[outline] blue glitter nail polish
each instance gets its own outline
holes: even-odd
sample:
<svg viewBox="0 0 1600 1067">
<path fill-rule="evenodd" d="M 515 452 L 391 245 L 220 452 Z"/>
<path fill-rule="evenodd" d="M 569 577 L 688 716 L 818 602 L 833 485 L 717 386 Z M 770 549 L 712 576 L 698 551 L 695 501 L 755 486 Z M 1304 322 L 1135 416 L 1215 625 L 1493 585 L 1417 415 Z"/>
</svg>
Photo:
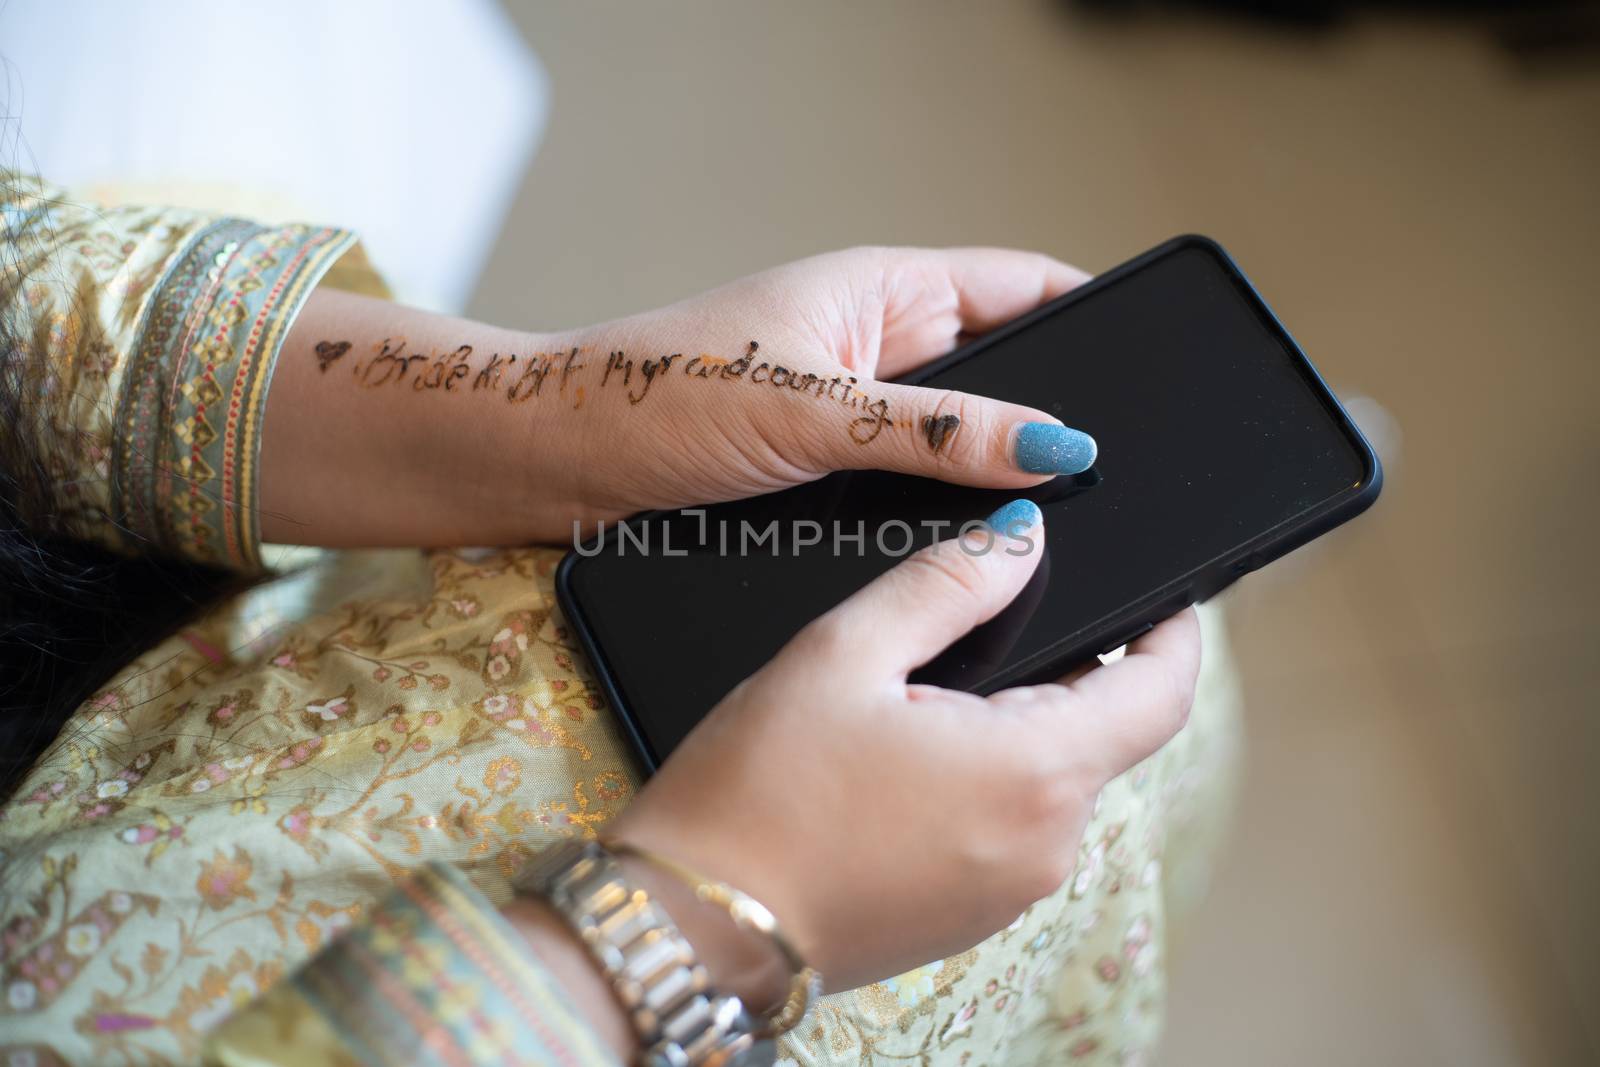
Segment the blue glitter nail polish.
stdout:
<svg viewBox="0 0 1600 1067">
<path fill-rule="evenodd" d="M 1030 422 L 1021 425 L 1016 435 L 1015 462 L 1020 469 L 1029 473 L 1048 474 L 1075 474 L 1086 470 L 1094 464 L 1097 454 L 1097 447 L 1093 438 L 1075 429 L 1050 423 Z"/>
<path fill-rule="evenodd" d="M 1040 508 L 1030 499 L 1020 498 L 1004 505 L 991 514 L 985 521 L 992 528 L 998 532 L 1011 536 L 1021 533 L 1041 521 L 1042 515 Z"/>
</svg>

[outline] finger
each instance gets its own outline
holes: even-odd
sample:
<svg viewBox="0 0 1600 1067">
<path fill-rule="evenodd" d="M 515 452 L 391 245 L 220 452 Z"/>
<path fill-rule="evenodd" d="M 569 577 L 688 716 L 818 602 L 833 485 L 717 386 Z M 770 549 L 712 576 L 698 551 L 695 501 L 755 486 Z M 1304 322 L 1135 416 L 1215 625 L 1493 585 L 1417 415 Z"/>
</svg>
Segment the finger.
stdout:
<svg viewBox="0 0 1600 1067">
<path fill-rule="evenodd" d="M 852 668 L 875 676 L 900 678 L 929 661 L 962 636 L 1000 612 L 1025 585 L 1042 557 L 1042 513 L 1033 502 L 1022 498 L 998 509 L 987 521 L 987 531 L 940 542 L 916 552 L 807 627 L 797 642 L 806 645 L 822 644 L 823 655 L 838 651 L 850 656 Z M 801 655 L 815 654 L 810 647 Z"/>
<path fill-rule="evenodd" d="M 1031 733 L 1040 729 L 1056 735 L 1054 742 L 1076 760 L 1093 760 L 1108 780 L 1149 757 L 1174 736 L 1187 720 L 1200 661 L 1200 633 L 1196 613 L 1191 608 L 1159 624 L 1154 630 L 1129 646 L 1127 654 L 1117 662 L 1068 676 L 1070 683 L 1004 691 L 989 698 L 994 705 L 1016 709 L 1027 720 L 1025 728 Z"/>
<path fill-rule="evenodd" d="M 1033 408 L 951 390 L 867 382 L 853 386 L 855 403 L 844 415 L 847 432 L 816 433 L 808 437 L 817 451 L 812 463 L 824 469 L 885 469 L 967 485 L 998 488 L 1020 488 L 1037 484 L 1047 477 L 1086 471 L 1098 457 L 1093 437 Z M 840 418 L 839 414 L 812 408 L 819 418 Z"/>
<path fill-rule="evenodd" d="M 963 248 L 955 249 L 889 249 L 884 270 L 885 310 L 877 376 L 891 379 L 952 350 L 961 335 L 981 333 L 997 327 L 1083 283 L 1090 275 L 1076 268 L 1039 253 L 993 248 Z"/>
</svg>

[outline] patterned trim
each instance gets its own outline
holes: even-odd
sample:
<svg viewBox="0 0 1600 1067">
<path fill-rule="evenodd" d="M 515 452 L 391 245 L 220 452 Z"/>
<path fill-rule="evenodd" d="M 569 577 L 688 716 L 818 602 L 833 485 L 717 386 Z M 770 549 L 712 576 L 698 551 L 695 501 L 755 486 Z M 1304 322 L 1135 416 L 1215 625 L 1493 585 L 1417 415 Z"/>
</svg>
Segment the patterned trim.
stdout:
<svg viewBox="0 0 1600 1067">
<path fill-rule="evenodd" d="M 170 438 L 173 412 L 162 394 L 162 386 L 177 376 L 171 367 L 181 364 L 193 334 L 193 310 L 200 306 L 219 263 L 226 262 L 259 227 L 239 220 L 225 220 L 202 229 L 158 283 L 132 349 L 116 409 L 112 447 L 111 516 L 134 537 L 159 544 L 170 544 L 170 532 L 164 527 L 157 486 L 162 480 L 162 443 Z"/>
<path fill-rule="evenodd" d="M 490 1064 L 531 1064 L 585 1067 L 614 1062 L 558 984 L 551 979 L 492 904 L 453 869 L 436 863 L 422 868 L 356 926 L 288 980 L 296 992 L 364 1062 L 375 1065 L 425 1064 L 440 1067 L 477 1067 Z"/>
<path fill-rule="evenodd" d="M 131 536 L 193 558 L 248 567 L 259 566 L 259 526 L 255 500 L 261 424 L 268 387 L 285 334 L 310 291 L 335 260 L 355 243 L 348 231 L 294 225 L 268 229 L 229 218 L 200 230 L 161 280 L 141 324 L 113 422 L 111 514 Z"/>
</svg>

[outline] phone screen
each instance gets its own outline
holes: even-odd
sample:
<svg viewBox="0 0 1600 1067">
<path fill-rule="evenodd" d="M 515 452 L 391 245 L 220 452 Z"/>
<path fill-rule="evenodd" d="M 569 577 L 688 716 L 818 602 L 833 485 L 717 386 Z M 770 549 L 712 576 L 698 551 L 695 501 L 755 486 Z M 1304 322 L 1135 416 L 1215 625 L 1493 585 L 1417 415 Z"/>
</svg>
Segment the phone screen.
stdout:
<svg viewBox="0 0 1600 1067">
<path fill-rule="evenodd" d="M 845 472 L 771 496 L 649 519 L 639 527 L 650 543 L 607 536 L 595 555 L 573 561 L 563 590 L 651 765 L 662 760 L 721 697 L 770 659 L 797 630 L 904 557 L 902 550 L 945 537 L 1021 494 L 1035 499 L 1047 516 L 1039 572 L 1011 607 L 916 673 L 912 679 L 985 693 L 1035 677 L 1041 664 L 1062 667 L 1063 651 L 1100 651 L 1082 643 L 1127 620 L 1130 607 L 1161 597 L 1166 614 L 1227 584 L 1216 575 L 1240 573 L 1279 551 L 1247 561 L 1243 555 L 1278 530 L 1283 552 L 1311 536 L 1283 532 L 1359 492 L 1376 477 L 1369 450 L 1298 349 L 1225 256 L 1207 242 L 1188 240 L 1143 258 L 921 381 L 1038 407 L 1097 438 L 1100 456 L 1091 471 L 1027 491 L 971 489 L 881 472 Z M 816 700 L 849 679 L 817 677 Z M 752 549 L 751 539 L 775 522 L 773 536 Z"/>
</svg>

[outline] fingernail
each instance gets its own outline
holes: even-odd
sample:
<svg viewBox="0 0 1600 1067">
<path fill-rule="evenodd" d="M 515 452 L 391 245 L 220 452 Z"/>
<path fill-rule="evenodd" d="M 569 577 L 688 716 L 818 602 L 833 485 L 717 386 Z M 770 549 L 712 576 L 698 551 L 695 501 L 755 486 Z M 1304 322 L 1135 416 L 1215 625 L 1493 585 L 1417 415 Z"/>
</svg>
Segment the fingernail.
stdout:
<svg viewBox="0 0 1600 1067">
<path fill-rule="evenodd" d="M 1048 474 L 1075 474 L 1086 470 L 1093 465 L 1097 456 L 1097 445 L 1092 437 L 1080 431 L 1052 423 L 1030 422 L 1021 424 L 1017 432 L 1015 446 L 1015 462 L 1020 469 L 1029 473 Z"/>
<path fill-rule="evenodd" d="M 1042 511 L 1031 499 L 1019 498 L 1004 505 L 991 514 L 985 521 L 993 529 L 1008 536 L 1012 536 L 1031 528 L 1042 520 Z"/>
</svg>

